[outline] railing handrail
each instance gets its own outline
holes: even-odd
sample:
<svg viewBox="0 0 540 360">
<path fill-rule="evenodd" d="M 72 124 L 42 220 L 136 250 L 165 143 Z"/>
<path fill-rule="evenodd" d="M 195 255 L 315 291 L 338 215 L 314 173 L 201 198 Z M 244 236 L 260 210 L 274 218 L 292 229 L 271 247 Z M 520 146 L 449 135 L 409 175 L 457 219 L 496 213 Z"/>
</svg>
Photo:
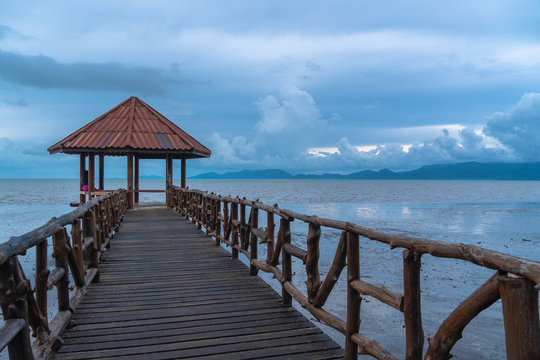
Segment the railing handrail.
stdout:
<svg viewBox="0 0 540 360">
<path fill-rule="evenodd" d="M 19 236 L 11 236 L 8 241 L 0 244 L 0 265 L 4 264 L 9 258 L 15 255 L 24 255 L 27 250 L 35 246 L 49 237 L 66 225 L 70 225 L 73 221 L 81 218 L 93 207 L 99 204 L 113 196 L 121 193 L 124 189 L 119 189 L 102 196 L 97 197 L 79 206 L 72 211 L 62 215 L 58 218 L 54 217 L 47 222 L 45 224 Z"/>
<path fill-rule="evenodd" d="M 386 233 L 375 229 L 362 226 L 352 222 L 348 222 L 311 215 L 302 214 L 288 209 L 282 209 L 275 203 L 272 207 L 257 200 L 251 200 L 244 198 L 220 195 L 196 189 L 173 187 L 175 189 L 199 194 L 214 200 L 246 205 L 259 209 L 271 212 L 290 221 L 297 219 L 304 222 L 339 230 L 348 231 L 372 240 L 387 244 L 394 248 L 406 248 L 416 252 L 429 254 L 438 257 L 464 260 L 484 267 L 511 273 L 525 277 L 537 284 L 537 288 L 540 288 L 540 262 L 522 258 L 470 244 L 458 243 L 452 243 L 403 235 Z"/>
<path fill-rule="evenodd" d="M 0 305 L 5 324 L 0 330 L 0 350 L 8 346 L 10 359 L 32 360 L 36 357 L 42 359 L 48 359 L 53 355 L 61 334 L 71 320 L 72 313 L 86 293 L 88 284 L 99 280 L 99 270 L 100 256 L 110 245 L 111 240 L 120 223 L 127 208 L 127 191 L 120 189 L 96 198 L 57 218 L 54 217 L 43 225 L 20 236 L 12 237 L 6 242 L 0 245 Z M 29 248 L 35 248 L 36 252 L 34 272 L 35 280 L 33 287 L 17 257 L 25 254 Z M 48 321 L 48 293 L 53 287 L 57 288 L 58 311 L 52 320 Z M 54 265 L 53 269 L 49 271 L 48 238 L 52 238 Z M 36 340 L 32 343 L 30 339 L 30 327 Z M 70 287 L 70 277 L 75 286 Z"/>
<path fill-rule="evenodd" d="M 406 342 L 406 359 L 422 360 L 449 359 L 451 349 L 462 336 L 463 329 L 482 311 L 501 298 L 506 340 L 506 351 L 508 359 L 523 359 L 536 360 L 540 355 L 540 334 L 538 308 L 538 291 L 540 287 L 540 262 L 521 258 L 467 244 L 457 244 L 387 233 L 348 222 L 306 215 L 244 198 L 225 196 L 194 189 L 171 187 L 168 204 L 196 224 L 199 229 L 205 226 L 207 235 L 214 237 L 216 245 L 225 244 L 231 247 L 232 258 L 237 259 L 240 253 L 248 257 L 251 275 L 256 275 L 259 270 L 270 273 L 282 284 L 282 304 L 290 305 L 294 299 L 320 321 L 345 335 L 345 359 L 356 359 L 358 354 L 366 354 L 379 359 L 389 360 L 396 358 L 376 341 L 367 338 L 359 332 L 361 295 L 368 295 L 403 313 Z M 430 254 L 437 257 L 459 259 L 497 271 L 451 312 L 428 342 L 427 353 L 423 352 L 425 340 L 422 322 L 421 299 L 421 254 Z M 392 248 L 403 248 L 403 293 L 398 293 L 381 286 L 360 279 L 359 245 L 360 237 L 388 244 Z M 319 244 L 322 226 L 341 231 L 333 262 L 322 282 L 319 270 Z M 340 276 L 346 266 L 347 314 L 345 321 L 322 308 Z M 309 224 L 306 242 L 307 250 L 292 244 L 290 224 L 296 218 Z M 293 283 L 292 256 L 301 260 L 305 267 L 306 297 Z M 257 246 L 259 240 L 267 246 L 267 261 L 259 261 Z M 258 227 L 259 209 L 267 212 L 267 228 Z M 281 216 L 276 240 L 274 215 Z M 252 207 L 247 217 L 246 206 Z"/>
</svg>

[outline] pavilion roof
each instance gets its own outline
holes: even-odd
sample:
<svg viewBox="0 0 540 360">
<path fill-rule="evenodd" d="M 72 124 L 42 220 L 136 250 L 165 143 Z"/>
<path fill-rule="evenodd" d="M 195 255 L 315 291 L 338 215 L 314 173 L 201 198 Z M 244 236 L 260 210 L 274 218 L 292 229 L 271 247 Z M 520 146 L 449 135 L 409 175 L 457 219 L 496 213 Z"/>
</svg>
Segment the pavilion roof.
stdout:
<svg viewBox="0 0 540 360">
<path fill-rule="evenodd" d="M 137 154 L 142 158 L 162 158 L 169 153 L 178 158 L 182 157 L 186 158 L 207 157 L 211 156 L 211 151 L 169 120 L 137 97 L 131 97 L 47 149 L 52 154 L 60 152 L 74 154 L 93 152 L 109 155 Z"/>
</svg>

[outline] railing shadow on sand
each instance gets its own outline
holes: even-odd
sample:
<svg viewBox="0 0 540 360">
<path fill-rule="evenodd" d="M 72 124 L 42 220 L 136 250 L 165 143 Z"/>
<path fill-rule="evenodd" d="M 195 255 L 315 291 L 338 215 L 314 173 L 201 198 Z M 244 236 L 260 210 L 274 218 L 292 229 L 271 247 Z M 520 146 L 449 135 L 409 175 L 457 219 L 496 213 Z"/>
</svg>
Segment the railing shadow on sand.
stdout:
<svg viewBox="0 0 540 360">
<path fill-rule="evenodd" d="M 273 274 L 282 286 L 282 303 L 291 304 L 293 298 L 320 321 L 345 335 L 345 359 L 356 359 L 358 354 L 366 354 L 378 359 L 396 359 L 393 355 L 374 340 L 367 338 L 359 332 L 361 295 L 368 295 L 403 313 L 406 337 L 405 359 L 449 359 L 451 349 L 460 338 L 465 327 L 482 311 L 501 299 L 504 322 L 507 359 L 540 359 L 540 341 L 538 295 L 540 280 L 540 263 L 477 247 L 473 245 L 448 243 L 419 238 L 384 233 L 352 223 L 310 216 L 243 198 L 219 195 L 199 190 L 172 187 L 168 205 L 197 225 L 200 230 L 204 226 L 208 236 L 214 237 L 216 246 L 223 243 L 231 248 L 233 258 L 238 258 L 240 253 L 246 256 L 250 265 L 250 273 L 255 276 L 259 270 Z M 421 289 L 420 280 L 421 258 L 424 253 L 435 257 L 457 259 L 495 270 L 494 274 L 456 307 L 442 323 L 433 337 L 428 340 L 427 352 L 423 354 L 424 340 L 421 312 Z M 391 249 L 403 248 L 403 293 L 394 292 L 382 286 L 360 280 L 359 247 L 360 237 L 390 245 Z M 332 264 L 325 278 L 321 280 L 319 272 L 319 241 L 324 227 L 341 231 Z M 347 271 L 346 321 L 327 311 L 323 307 L 345 267 Z M 297 219 L 309 225 L 305 250 L 291 243 L 291 222 Z M 306 296 L 293 285 L 292 257 L 298 258 L 305 266 Z M 266 260 L 258 260 L 258 244 L 266 244 Z M 259 227 L 259 210 L 266 213 L 266 228 Z M 275 215 L 280 219 L 276 237 Z"/>
</svg>

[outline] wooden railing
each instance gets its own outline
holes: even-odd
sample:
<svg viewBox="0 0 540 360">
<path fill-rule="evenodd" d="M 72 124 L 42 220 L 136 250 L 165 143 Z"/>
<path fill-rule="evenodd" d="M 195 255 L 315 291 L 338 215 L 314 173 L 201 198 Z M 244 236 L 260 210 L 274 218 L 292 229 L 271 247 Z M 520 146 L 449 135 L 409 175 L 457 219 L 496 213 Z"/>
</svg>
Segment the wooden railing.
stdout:
<svg viewBox="0 0 540 360">
<path fill-rule="evenodd" d="M 110 241 L 120 222 L 127 208 L 127 194 L 125 190 L 117 190 L 106 195 L 98 197 L 57 218 L 53 218 L 42 226 L 21 236 L 11 238 L 0 246 L 0 304 L 5 322 L 0 331 L 0 341 L 1 349 L 8 347 L 10 359 L 20 359 L 49 358 L 54 350 L 62 344 L 60 336 L 70 321 L 73 310 L 80 302 L 85 293 L 88 284 L 99 280 L 99 263 L 101 253 L 110 245 Z M 28 249 L 34 247 L 36 251 L 35 260 L 35 284 L 33 289 L 17 257 L 26 254 Z M 52 320 L 48 320 L 47 312 L 48 290 L 57 289 L 58 312 Z M 47 265 L 48 238 L 52 238 L 53 253 L 55 268 L 49 271 Z M 75 285 L 70 295 L 70 274 Z M 36 340 L 32 344 L 30 338 L 30 327 Z"/>
<path fill-rule="evenodd" d="M 352 223 L 304 215 L 292 211 L 250 200 L 217 195 L 203 191 L 173 187 L 170 206 L 201 227 L 205 227 L 207 235 L 214 237 L 216 246 L 223 243 L 231 247 L 233 259 L 241 253 L 249 259 L 251 275 L 256 275 L 259 270 L 271 273 L 280 281 L 282 288 L 282 303 L 291 304 L 293 298 L 319 320 L 345 334 L 345 359 L 356 359 L 358 354 L 366 354 L 378 359 L 396 359 L 376 341 L 367 338 L 359 332 L 361 295 L 368 295 L 403 313 L 406 333 L 406 359 L 449 359 L 452 347 L 461 338 L 463 330 L 475 316 L 501 298 L 508 359 L 540 359 L 540 341 L 538 295 L 540 280 L 540 263 L 477 247 L 473 245 L 447 243 L 419 238 L 389 234 Z M 420 280 L 421 258 L 424 253 L 438 257 L 464 260 L 496 271 L 490 278 L 469 296 L 443 321 L 434 337 L 428 340 L 427 352 L 423 354 L 424 338 L 421 313 Z M 403 293 L 396 292 L 379 285 L 360 280 L 359 247 L 360 237 L 388 244 L 392 248 L 403 248 Z M 327 276 L 322 280 L 319 273 L 319 243 L 322 227 L 336 229 L 341 231 L 333 262 Z M 347 313 L 345 321 L 322 308 L 347 264 Z M 305 250 L 291 244 L 291 222 L 297 219 L 309 224 Z M 293 285 L 292 256 L 300 259 L 305 266 L 307 297 Z M 266 259 L 258 260 L 258 243 L 267 244 Z M 261 228 L 258 224 L 260 210 L 265 212 L 267 227 Z M 275 215 L 280 219 L 276 238 Z M 248 206 L 251 210 L 246 218 Z"/>
</svg>

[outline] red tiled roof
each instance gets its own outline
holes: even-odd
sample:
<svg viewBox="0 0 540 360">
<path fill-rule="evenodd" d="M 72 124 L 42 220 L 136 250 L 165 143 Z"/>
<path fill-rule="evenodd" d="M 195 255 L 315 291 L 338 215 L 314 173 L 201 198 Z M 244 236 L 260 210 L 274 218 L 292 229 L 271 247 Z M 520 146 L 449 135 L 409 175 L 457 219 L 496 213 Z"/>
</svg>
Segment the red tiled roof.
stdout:
<svg viewBox="0 0 540 360">
<path fill-rule="evenodd" d="M 211 156 L 211 151 L 177 126 L 137 97 L 131 97 L 89 123 L 52 146 L 47 150 L 52 154 L 59 152 L 70 153 L 97 152 L 114 155 L 119 155 L 129 153 L 153 156 L 157 156 L 161 154 L 172 154 L 185 157 L 207 157 Z"/>
</svg>

